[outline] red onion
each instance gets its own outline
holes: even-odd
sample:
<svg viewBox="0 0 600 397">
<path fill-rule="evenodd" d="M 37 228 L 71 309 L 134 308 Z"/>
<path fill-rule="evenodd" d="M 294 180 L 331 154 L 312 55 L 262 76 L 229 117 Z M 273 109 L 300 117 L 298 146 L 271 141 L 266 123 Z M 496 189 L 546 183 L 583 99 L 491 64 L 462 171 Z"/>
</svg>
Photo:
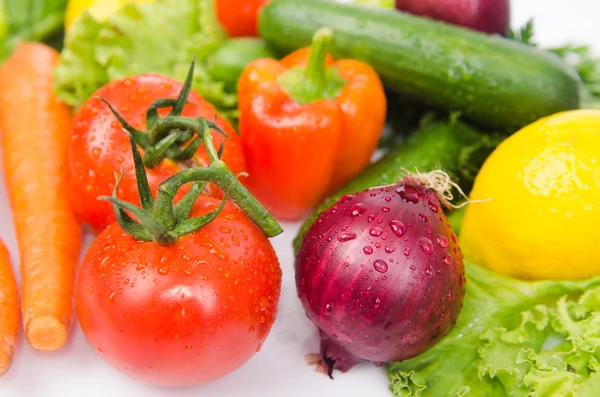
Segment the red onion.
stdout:
<svg viewBox="0 0 600 397">
<path fill-rule="evenodd" d="M 396 0 L 396 9 L 458 25 L 488 33 L 506 34 L 510 23 L 510 0 Z"/>
<path fill-rule="evenodd" d="M 308 316 L 322 332 L 321 353 L 318 359 L 322 369 L 330 375 L 334 368 L 346 372 L 361 359 L 377 363 L 400 361 L 416 356 L 431 347 L 448 332 L 455 322 L 462 305 L 465 278 L 462 254 L 455 235 L 441 207 L 447 201 L 422 181 L 434 174 L 406 176 L 401 184 L 375 188 L 353 195 L 344 196 L 329 210 L 321 214 L 306 235 L 298 253 L 296 264 L 296 283 L 299 297 Z"/>
</svg>

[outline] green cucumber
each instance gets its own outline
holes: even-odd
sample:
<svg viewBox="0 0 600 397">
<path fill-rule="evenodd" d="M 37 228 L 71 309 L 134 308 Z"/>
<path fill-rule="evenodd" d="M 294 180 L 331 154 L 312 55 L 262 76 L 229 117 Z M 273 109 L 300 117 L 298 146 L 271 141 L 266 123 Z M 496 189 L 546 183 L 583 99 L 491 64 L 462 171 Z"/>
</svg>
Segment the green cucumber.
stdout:
<svg viewBox="0 0 600 397">
<path fill-rule="evenodd" d="M 417 168 L 420 172 L 427 172 L 437 169 L 441 169 L 449 173 L 456 179 L 464 190 L 468 191 L 479 169 L 485 160 L 493 150 L 501 141 L 500 137 L 482 133 L 453 117 L 449 122 L 434 121 L 424 125 L 418 130 L 409 136 L 405 142 L 399 144 L 393 148 L 382 158 L 365 169 L 354 179 L 331 196 L 324 200 L 302 226 L 298 235 L 294 241 L 294 247 L 297 252 L 304 235 L 320 214 L 333 206 L 343 195 L 355 193 L 374 187 L 392 184 L 401 181 L 405 173 L 404 169 L 414 172 Z"/>
<path fill-rule="evenodd" d="M 356 59 L 368 63 L 378 72 L 384 83 L 390 88 L 410 94 L 430 105 L 451 111 L 460 111 L 464 118 L 480 125 L 510 133 L 542 117 L 579 107 L 582 84 L 576 72 L 554 55 L 542 50 L 498 36 L 493 36 L 421 17 L 382 8 L 339 3 L 328 0 L 272 0 L 260 13 L 259 29 L 261 36 L 277 51 L 285 53 L 310 45 L 313 34 L 320 27 L 330 27 L 334 33 L 331 50 L 334 57 Z"/>
</svg>

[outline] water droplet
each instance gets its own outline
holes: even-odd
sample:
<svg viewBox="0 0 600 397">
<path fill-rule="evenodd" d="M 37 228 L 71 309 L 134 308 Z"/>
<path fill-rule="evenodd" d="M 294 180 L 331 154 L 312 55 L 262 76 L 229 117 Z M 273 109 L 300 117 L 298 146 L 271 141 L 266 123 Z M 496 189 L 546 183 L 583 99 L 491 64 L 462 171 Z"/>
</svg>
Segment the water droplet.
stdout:
<svg viewBox="0 0 600 397">
<path fill-rule="evenodd" d="M 389 196 L 386 196 L 384 199 L 385 201 L 389 202 L 393 199 Z"/>
<path fill-rule="evenodd" d="M 331 315 L 332 311 L 332 308 L 330 304 L 329 303 L 325 305 L 325 315 Z"/>
<path fill-rule="evenodd" d="M 410 247 L 406 247 L 404 251 L 403 252 L 404 256 L 408 256 L 407 257 L 410 255 L 411 251 Z"/>
<path fill-rule="evenodd" d="M 429 238 L 423 237 L 419 239 L 418 243 L 422 250 L 425 254 L 430 255 L 433 253 L 433 245 L 432 241 Z"/>
<path fill-rule="evenodd" d="M 454 243 L 457 243 L 457 238 L 456 234 L 452 233 L 452 239 Z"/>
<path fill-rule="evenodd" d="M 371 223 L 374 221 L 375 217 L 374 215 L 369 215 L 367 219 L 368 222 Z"/>
<path fill-rule="evenodd" d="M 382 235 L 383 233 L 383 229 L 379 227 L 375 227 L 375 228 L 370 229 L 369 233 L 371 236 L 378 237 Z"/>
<path fill-rule="evenodd" d="M 429 201 L 428 205 L 431 211 L 438 213 L 439 209 L 439 205 L 436 203 L 432 201 Z"/>
<path fill-rule="evenodd" d="M 364 280 L 368 280 L 369 278 L 369 276 L 368 275 L 364 275 L 363 278 Z"/>
<path fill-rule="evenodd" d="M 352 200 L 357 196 L 353 194 L 348 194 L 350 195 L 346 195 L 341 198 L 339 203 L 342 204 L 344 204 Z"/>
<path fill-rule="evenodd" d="M 390 208 L 388 207 L 382 207 L 382 212 L 386 212 L 384 213 L 390 212 Z"/>
<path fill-rule="evenodd" d="M 136 270 L 140 271 L 141 270 L 145 269 L 146 268 L 146 264 L 142 263 L 140 263 L 136 266 Z"/>
<path fill-rule="evenodd" d="M 453 291 L 451 287 L 448 292 L 448 298 L 451 299 L 453 295 Z"/>
<path fill-rule="evenodd" d="M 416 270 L 416 266 L 414 265 L 410 265 L 409 268 L 414 271 Z"/>
<path fill-rule="evenodd" d="M 381 302 L 380 298 L 376 298 L 375 302 L 374 303 L 374 307 L 377 308 L 380 306 Z"/>
<path fill-rule="evenodd" d="M 386 262 L 380 259 L 377 259 L 373 264 L 375 270 L 381 273 L 385 273 L 388 269 L 388 266 Z"/>
<path fill-rule="evenodd" d="M 186 345 L 185 348 L 185 350 L 191 350 L 192 348 L 192 346 L 190 345 Z"/>
<path fill-rule="evenodd" d="M 231 233 L 231 228 L 227 226 L 221 226 L 220 228 L 220 232 L 227 234 L 227 233 Z"/>
<path fill-rule="evenodd" d="M 398 236 L 398 237 L 402 237 L 406 232 L 406 227 L 403 222 L 402 222 L 398 220 L 391 220 L 389 224 L 394 234 Z"/>
<path fill-rule="evenodd" d="M 362 214 L 366 211 L 366 205 L 363 203 L 358 203 L 354 205 L 353 205 L 351 209 L 350 210 L 350 215 L 354 217 L 358 216 Z"/>
<path fill-rule="evenodd" d="M 432 267 L 430 266 L 429 265 L 425 271 L 425 275 L 430 278 L 433 278 L 434 274 L 434 271 Z"/>
<path fill-rule="evenodd" d="M 428 221 L 428 217 L 427 216 L 423 214 L 419 214 L 419 218 L 422 222 L 426 222 Z"/>
<path fill-rule="evenodd" d="M 405 190 L 403 187 L 396 190 L 396 192 L 400 195 L 402 199 L 406 201 L 414 204 L 418 204 L 420 200 L 417 192 L 413 190 L 409 190 L 409 191 Z"/>
<path fill-rule="evenodd" d="M 383 276 L 381 279 L 382 281 L 386 281 L 387 280 L 387 276 Z"/>
<path fill-rule="evenodd" d="M 349 267 L 350 266 L 349 262 L 346 262 L 342 265 L 345 267 Z"/>
<path fill-rule="evenodd" d="M 440 247 L 445 248 L 448 246 L 448 241 L 445 237 L 440 235 L 440 236 L 437 237 L 437 242 Z"/>
<path fill-rule="evenodd" d="M 378 242 L 377 243 L 376 241 L 375 246 L 378 250 L 381 246 L 382 245 Z"/>
<path fill-rule="evenodd" d="M 95 288 L 91 287 L 90 286 L 89 291 L 90 294 L 93 293 L 94 289 Z"/>
<path fill-rule="evenodd" d="M 453 259 L 451 255 L 450 254 L 446 254 L 446 255 L 443 260 L 446 265 L 451 265 L 453 261 Z"/>
<path fill-rule="evenodd" d="M 102 149 L 98 147 L 94 147 L 91 152 L 92 156 L 95 160 L 98 160 L 100 157 L 102 153 Z"/>
<path fill-rule="evenodd" d="M 161 275 L 164 275 L 168 274 L 169 270 L 169 266 L 168 265 L 164 265 L 166 266 L 161 267 L 158 269 L 158 273 Z"/>
<path fill-rule="evenodd" d="M 103 354 L 103 350 L 101 348 L 97 348 L 97 351 L 101 354 Z"/>
<path fill-rule="evenodd" d="M 112 301 L 114 298 L 116 294 L 116 292 L 114 291 L 112 292 L 111 292 L 108 298 L 108 299 Z"/>
<path fill-rule="evenodd" d="M 395 252 L 395 247 L 393 246 L 386 246 L 385 248 L 385 252 L 389 254 L 390 254 L 394 252 Z"/>
<path fill-rule="evenodd" d="M 369 255 L 371 255 L 373 252 L 373 248 L 369 246 L 365 246 L 363 249 L 364 254 Z"/>
</svg>

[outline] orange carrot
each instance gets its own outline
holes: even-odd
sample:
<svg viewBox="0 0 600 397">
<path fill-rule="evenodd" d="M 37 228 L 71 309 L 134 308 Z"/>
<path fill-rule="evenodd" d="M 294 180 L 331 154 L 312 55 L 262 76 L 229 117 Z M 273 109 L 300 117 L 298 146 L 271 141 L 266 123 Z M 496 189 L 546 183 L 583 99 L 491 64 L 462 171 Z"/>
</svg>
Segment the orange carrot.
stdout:
<svg viewBox="0 0 600 397">
<path fill-rule="evenodd" d="M 42 44 L 26 43 L 18 47 L 0 70 L 0 127 L 4 157 L 4 173 L 14 220 L 21 261 L 22 313 L 25 336 L 31 347 L 41 351 L 53 351 L 63 346 L 67 339 L 73 316 L 73 295 L 75 271 L 80 251 L 81 237 L 80 225 L 70 207 L 64 173 L 71 118 L 70 109 L 56 99 L 53 91 L 52 72 L 60 56 L 56 51 Z"/>
<path fill-rule="evenodd" d="M 19 326 L 19 304 L 17 287 L 12 268 L 8 251 L 0 239 L 0 376 L 4 374 L 10 366 L 15 351 Z"/>
</svg>

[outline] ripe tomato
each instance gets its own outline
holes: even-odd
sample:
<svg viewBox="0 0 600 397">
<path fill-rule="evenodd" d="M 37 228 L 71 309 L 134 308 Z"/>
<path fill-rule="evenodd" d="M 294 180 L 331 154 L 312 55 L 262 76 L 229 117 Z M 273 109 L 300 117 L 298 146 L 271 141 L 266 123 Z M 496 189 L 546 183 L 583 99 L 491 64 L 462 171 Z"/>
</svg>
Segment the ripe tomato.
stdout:
<svg viewBox="0 0 600 397">
<path fill-rule="evenodd" d="M 177 98 L 183 84 L 172 79 L 153 74 L 149 74 L 112 81 L 100 89 L 85 102 L 74 117 L 71 130 L 72 139 L 68 149 L 67 181 L 70 187 L 73 207 L 82 221 L 89 224 L 98 233 L 115 220 L 112 206 L 107 202 L 98 201 L 97 196 L 111 195 L 115 182 L 115 173 L 125 172 L 119 190 L 119 197 L 133 203 L 139 203 L 133 162 L 130 152 L 129 140 L 122 130 L 121 126 L 106 104 L 101 101 L 98 96 L 105 98 L 130 125 L 139 130 L 144 130 L 146 126 L 146 112 L 151 103 L 160 98 Z M 229 136 L 228 140 L 214 130 L 212 134 L 217 148 L 223 140 L 225 145 L 223 159 L 235 174 L 245 171 L 246 167 L 239 137 L 226 119 L 219 117 L 216 122 Z M 213 119 L 217 113 L 213 106 L 207 102 L 193 90 L 181 115 L 191 117 L 203 116 L 209 120 Z M 151 189 L 155 193 L 159 183 L 180 170 L 181 166 L 173 161 L 166 160 L 153 169 L 146 169 Z M 192 161 L 192 165 L 206 166 L 210 163 L 206 150 L 202 145 Z M 210 195 L 219 196 L 220 192 L 213 185 Z M 169 113 L 170 109 L 163 109 L 158 113 L 164 117 Z"/>
<path fill-rule="evenodd" d="M 79 273 L 76 288 L 76 307 L 81 327 L 89 342 L 108 363 L 134 377 L 153 384 L 172 386 L 194 385 L 224 376 L 239 367 L 259 350 L 274 321 L 280 293 L 281 272 L 275 252 L 269 241 L 253 223 L 234 205 L 228 202 L 221 214 L 212 222 L 192 234 L 184 236 L 171 246 L 138 241 L 126 234 L 117 223 L 113 223 L 99 235 L 86 254 Z M 203 215 L 217 208 L 219 200 L 206 196 L 198 198 L 191 216 Z"/>
<path fill-rule="evenodd" d="M 230 36 L 234 37 L 253 36 L 258 36 L 257 29 L 257 23 L 258 15 L 263 6 L 267 4 L 270 0 L 246 0 L 242 1 L 236 0 L 216 0 L 215 6 L 218 19 Z"/>
</svg>

